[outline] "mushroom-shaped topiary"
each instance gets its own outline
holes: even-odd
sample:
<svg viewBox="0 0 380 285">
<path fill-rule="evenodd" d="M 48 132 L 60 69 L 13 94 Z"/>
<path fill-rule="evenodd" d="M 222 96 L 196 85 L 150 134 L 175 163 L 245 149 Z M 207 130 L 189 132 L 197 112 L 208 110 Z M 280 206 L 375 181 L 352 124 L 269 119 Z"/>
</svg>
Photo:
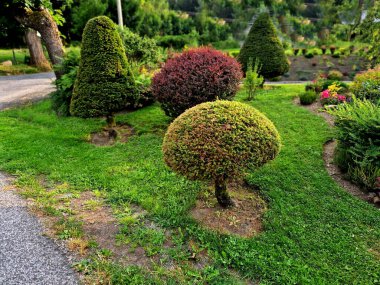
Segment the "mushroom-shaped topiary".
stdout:
<svg viewBox="0 0 380 285">
<path fill-rule="evenodd" d="M 212 180 L 215 184 L 215 193 L 219 204 L 223 207 L 233 206 L 233 202 L 227 192 L 227 182 L 242 175 L 246 169 L 254 169 L 275 158 L 280 149 L 280 137 L 273 123 L 261 113 L 254 108 L 242 103 L 227 101 L 214 101 L 200 104 L 186 111 L 171 123 L 165 136 L 163 144 L 163 151 L 165 163 L 176 172 L 192 180 Z"/>
<path fill-rule="evenodd" d="M 207 47 L 201 47 L 188 50 L 173 58 L 168 60 L 160 72 L 154 76 L 152 84 L 153 95 L 160 102 L 163 109 L 167 115 L 174 118 L 178 116 L 187 109 L 204 102 L 213 101 L 218 99 L 231 100 L 238 90 L 242 74 L 240 64 L 233 58 L 228 56 L 217 50 Z"/>
</svg>

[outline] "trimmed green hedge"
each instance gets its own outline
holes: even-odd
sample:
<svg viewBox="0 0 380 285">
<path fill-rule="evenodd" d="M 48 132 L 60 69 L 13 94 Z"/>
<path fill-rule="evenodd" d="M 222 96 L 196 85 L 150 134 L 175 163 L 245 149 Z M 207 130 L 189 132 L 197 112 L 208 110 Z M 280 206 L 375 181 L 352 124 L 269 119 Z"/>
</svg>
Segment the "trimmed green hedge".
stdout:
<svg viewBox="0 0 380 285">
<path fill-rule="evenodd" d="M 271 20 L 269 14 L 263 12 L 254 23 L 240 52 L 238 59 L 242 65 L 244 72 L 247 70 L 247 66 L 251 57 L 253 63 L 257 58 L 262 65 L 262 68 L 260 74 L 266 78 L 273 78 L 285 74 L 289 69 L 289 63 L 282 45 L 277 35 L 274 25 Z"/>
<path fill-rule="evenodd" d="M 70 109 L 72 115 L 80 117 L 89 117 L 108 116 L 114 113 L 135 105 L 138 98 L 138 93 L 136 89 L 133 77 L 129 71 L 124 47 L 115 25 L 107 16 L 99 16 L 88 21 L 84 30 L 82 39 L 81 58 L 78 74 L 75 84 Z"/>
</svg>

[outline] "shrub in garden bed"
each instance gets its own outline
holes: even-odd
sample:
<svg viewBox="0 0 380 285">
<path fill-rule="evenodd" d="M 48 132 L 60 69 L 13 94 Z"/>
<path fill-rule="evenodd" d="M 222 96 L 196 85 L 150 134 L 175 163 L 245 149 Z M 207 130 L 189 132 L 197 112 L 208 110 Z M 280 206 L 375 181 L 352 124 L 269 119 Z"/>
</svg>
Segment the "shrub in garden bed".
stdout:
<svg viewBox="0 0 380 285">
<path fill-rule="evenodd" d="M 370 190 L 374 190 L 376 181 L 380 175 L 380 106 L 376 105 L 369 101 L 354 100 L 351 104 L 344 104 L 339 106 L 334 110 L 328 111 L 335 116 L 335 123 L 337 130 L 337 135 L 338 143 L 335 156 L 335 161 L 343 171 L 346 171 L 348 175 L 352 180 Z"/>
<path fill-rule="evenodd" d="M 367 99 L 377 104 L 380 104 L 380 67 L 379 67 L 359 74 L 355 76 L 351 89 L 355 96 L 359 99 Z"/>
<path fill-rule="evenodd" d="M 336 84 L 336 83 L 332 83 L 327 89 L 322 92 L 320 96 L 320 100 L 322 105 L 335 105 L 346 102 L 348 98 L 346 97 L 348 96 L 341 94 L 343 93 L 338 93 L 343 89 Z"/>
<path fill-rule="evenodd" d="M 317 100 L 318 96 L 314 91 L 310 91 L 310 90 L 305 92 L 301 94 L 300 93 L 299 99 L 300 97 L 300 103 L 303 105 L 309 105 L 313 103 Z"/>
<path fill-rule="evenodd" d="M 280 149 L 280 137 L 272 122 L 254 108 L 242 103 L 226 101 L 205 102 L 188 110 L 176 119 L 169 127 L 163 142 L 163 153 L 166 164 L 176 172 L 192 180 L 200 180 L 213 181 L 215 185 L 215 192 L 217 199 L 221 206 L 226 207 L 234 205 L 227 192 L 227 181 L 243 176 L 245 169 L 254 169 L 275 158 Z"/>
<path fill-rule="evenodd" d="M 340 81 L 343 79 L 343 75 L 340 71 L 336 70 L 332 70 L 331 72 L 330 70 L 327 76 L 327 79 L 331 80 L 335 80 Z"/>
<path fill-rule="evenodd" d="M 154 76 L 152 86 L 153 94 L 160 103 L 166 114 L 171 117 L 176 117 L 182 113 L 187 109 L 203 102 L 212 101 L 218 99 L 232 99 L 237 92 L 242 75 L 240 64 L 233 58 L 225 55 L 221 52 L 208 47 L 202 47 L 188 50 L 177 56 L 168 60 L 160 72 Z"/>
</svg>

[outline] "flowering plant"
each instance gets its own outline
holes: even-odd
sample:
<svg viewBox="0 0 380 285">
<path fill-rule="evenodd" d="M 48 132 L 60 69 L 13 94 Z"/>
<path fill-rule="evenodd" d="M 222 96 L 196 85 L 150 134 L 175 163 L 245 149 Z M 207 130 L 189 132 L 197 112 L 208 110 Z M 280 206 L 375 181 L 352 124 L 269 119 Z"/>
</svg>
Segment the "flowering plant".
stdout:
<svg viewBox="0 0 380 285">
<path fill-rule="evenodd" d="M 340 103 L 343 103 L 347 101 L 347 97 L 344 95 L 339 94 L 339 92 L 342 88 L 337 85 L 337 84 L 334 83 L 327 88 L 329 89 L 327 89 L 322 92 L 321 93 L 320 98 L 322 106 L 323 105 L 336 105 Z"/>
</svg>

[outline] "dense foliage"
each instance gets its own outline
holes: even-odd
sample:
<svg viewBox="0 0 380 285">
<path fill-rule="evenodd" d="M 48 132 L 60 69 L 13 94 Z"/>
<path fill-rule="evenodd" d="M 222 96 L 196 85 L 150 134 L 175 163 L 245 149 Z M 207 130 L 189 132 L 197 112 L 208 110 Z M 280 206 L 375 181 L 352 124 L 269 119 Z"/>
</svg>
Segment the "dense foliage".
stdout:
<svg viewBox="0 0 380 285">
<path fill-rule="evenodd" d="M 353 85 L 352 83 L 351 89 L 355 96 L 360 99 L 367 99 L 375 103 L 380 104 L 380 67 L 355 75 Z"/>
<path fill-rule="evenodd" d="M 167 115 L 171 117 L 176 117 L 182 113 L 187 109 L 203 102 L 212 101 L 219 99 L 230 99 L 234 96 L 238 89 L 242 74 L 240 70 L 240 66 L 235 59 L 225 55 L 221 52 L 207 47 L 202 47 L 188 50 L 168 60 L 162 69 L 154 76 L 152 86 L 154 95 L 161 105 Z"/>
<path fill-rule="evenodd" d="M 313 103 L 317 100 L 318 96 L 316 92 L 312 91 L 308 91 L 304 92 L 299 95 L 301 105 L 309 105 Z"/>
<path fill-rule="evenodd" d="M 343 170 L 348 172 L 348 175 L 356 182 L 366 187 L 367 189 L 374 190 L 377 177 L 380 177 L 380 106 L 374 104 L 369 101 L 363 101 L 357 100 L 350 104 L 346 104 L 340 105 L 336 110 L 330 111 L 335 117 L 335 124 L 337 128 L 337 133 L 338 145 L 336 151 L 336 161 Z"/>
<path fill-rule="evenodd" d="M 142 37 L 132 31 L 126 27 L 122 29 L 118 29 L 123 42 L 126 53 L 128 60 L 138 61 L 138 62 L 147 64 L 150 63 L 157 63 L 159 56 L 159 51 L 155 40 L 147 37 Z"/>
<path fill-rule="evenodd" d="M 285 74 L 289 69 L 289 64 L 282 45 L 278 37 L 274 26 L 268 13 L 263 13 L 257 18 L 252 27 L 243 46 L 242 47 L 238 59 L 242 66 L 244 71 L 246 71 L 248 63 L 251 59 L 254 60 L 258 59 L 262 63 L 261 74 L 266 78 L 272 78 Z"/>
<path fill-rule="evenodd" d="M 135 87 L 134 81 L 128 69 L 127 60 L 122 42 L 115 25 L 110 19 L 104 16 L 100 16 L 90 20 L 87 24 L 84 30 L 81 52 L 81 60 L 72 98 L 70 110 L 73 115 L 81 117 L 111 116 L 114 112 L 122 110 L 135 105 L 138 96 Z"/>
<path fill-rule="evenodd" d="M 57 79 L 55 82 L 57 90 L 51 94 L 52 103 L 52 107 L 55 112 L 60 116 L 70 116 L 70 106 L 74 85 L 77 75 L 80 59 L 80 52 L 76 49 L 71 49 L 65 56 L 60 66 L 57 67 L 62 74 L 61 78 Z"/>
<path fill-rule="evenodd" d="M 280 137 L 272 122 L 257 110 L 245 104 L 227 101 L 205 102 L 188 110 L 176 119 L 169 127 L 163 142 L 163 150 L 165 162 L 176 172 L 193 180 L 213 180 L 218 186 L 228 180 L 241 176 L 245 169 L 254 169 L 275 158 L 280 149 Z M 217 193 L 218 201 L 223 205 L 220 200 Z"/>
</svg>

